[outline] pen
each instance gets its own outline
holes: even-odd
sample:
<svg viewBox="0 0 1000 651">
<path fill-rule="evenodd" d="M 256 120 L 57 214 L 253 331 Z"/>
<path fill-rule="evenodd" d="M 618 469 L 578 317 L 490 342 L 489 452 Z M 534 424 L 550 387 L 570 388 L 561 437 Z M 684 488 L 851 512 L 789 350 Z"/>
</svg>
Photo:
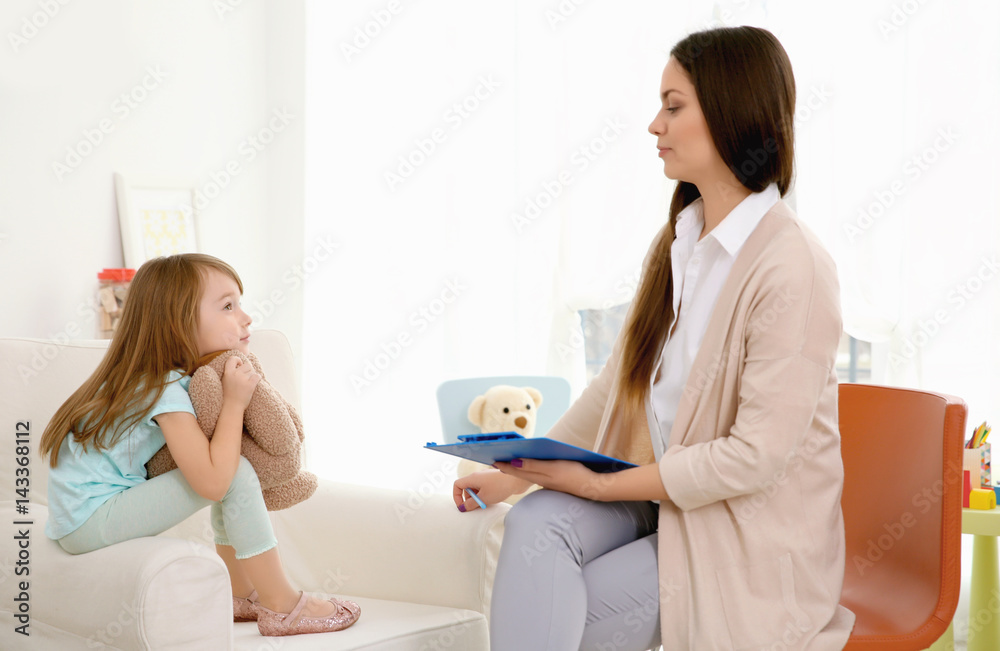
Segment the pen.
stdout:
<svg viewBox="0 0 1000 651">
<path fill-rule="evenodd" d="M 463 490 L 473 497 L 473 498 L 482 509 L 486 509 L 486 504 L 470 489 L 467 488 Z"/>
</svg>

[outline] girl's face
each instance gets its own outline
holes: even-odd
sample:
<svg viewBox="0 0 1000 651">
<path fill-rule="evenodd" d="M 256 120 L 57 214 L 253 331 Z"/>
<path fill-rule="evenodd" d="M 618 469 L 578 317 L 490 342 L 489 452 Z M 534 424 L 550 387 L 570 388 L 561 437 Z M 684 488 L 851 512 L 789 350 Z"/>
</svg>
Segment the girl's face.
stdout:
<svg viewBox="0 0 1000 651">
<path fill-rule="evenodd" d="M 728 170 L 716 149 L 698 101 L 695 89 L 686 73 L 672 56 L 663 70 L 660 88 L 661 108 L 647 130 L 656 137 L 660 157 L 664 162 L 664 173 L 668 178 L 692 183 L 699 186 L 714 177 L 721 167 Z"/>
<path fill-rule="evenodd" d="M 245 353 L 249 352 L 249 326 L 252 320 L 247 313 L 243 311 L 239 303 L 241 296 L 237 283 L 227 275 L 215 269 L 209 268 L 205 273 L 205 285 L 199 308 L 199 323 L 197 337 L 200 356 L 213 352 L 235 349 Z"/>
</svg>

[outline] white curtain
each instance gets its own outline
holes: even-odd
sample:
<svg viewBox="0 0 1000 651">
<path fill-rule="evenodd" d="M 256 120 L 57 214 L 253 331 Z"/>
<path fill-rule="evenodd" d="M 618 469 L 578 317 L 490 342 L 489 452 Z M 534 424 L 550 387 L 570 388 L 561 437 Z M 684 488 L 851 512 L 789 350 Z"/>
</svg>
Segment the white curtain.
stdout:
<svg viewBox="0 0 1000 651">
<path fill-rule="evenodd" d="M 996 186 L 1000 92 L 1000 5 L 984 1 L 853 0 L 837 3 L 630 0 L 612 3 L 574 1 L 482 3 L 464 1 L 339 3 L 314 0 L 308 4 L 306 249 L 328 239 L 339 244 L 333 260 L 306 277 L 304 398 L 312 470 L 331 479 L 409 489 L 415 505 L 428 493 L 450 491 L 454 463 L 420 446 L 439 437 L 434 388 L 444 379 L 501 374 L 560 374 L 572 380 L 575 395 L 584 387 L 584 357 L 576 310 L 624 303 L 633 296 L 640 260 L 664 218 L 673 183 L 664 179 L 648 125 L 658 108 L 658 79 L 671 45 L 691 31 L 722 25 L 752 24 L 768 28 L 780 38 L 794 66 L 798 90 L 796 181 L 791 201 L 803 221 L 818 234 L 839 263 L 846 332 L 874 343 L 873 381 L 953 393 L 969 401 L 971 425 L 996 416 L 1000 391 L 1000 232 Z"/>
<path fill-rule="evenodd" d="M 766 2 L 507 3 L 351 4 L 314 1 L 309 4 L 307 248 L 332 239 L 340 245 L 333 263 L 306 277 L 306 405 L 351 431 L 315 445 L 315 462 L 346 479 L 407 486 L 414 467 L 402 449 L 389 477 L 369 478 L 366 466 L 321 451 L 347 444 L 361 450 L 432 437 L 437 421 L 432 390 L 443 378 L 504 373 L 552 373 L 567 376 L 582 390 L 582 350 L 576 310 L 618 304 L 631 298 L 643 253 L 664 217 L 672 183 L 664 179 L 647 126 L 656 111 L 659 75 L 671 44 L 692 30 L 721 25 L 756 24 L 773 30 L 790 54 L 798 84 L 796 210 L 839 260 L 846 332 L 876 343 L 875 381 L 952 392 L 969 400 L 972 420 L 988 418 L 990 399 L 998 395 L 998 226 L 996 109 L 1000 93 L 1000 8 L 993 3 L 847 2 L 823 9 L 790 0 Z"/>
<path fill-rule="evenodd" d="M 429 490 L 448 490 L 439 473 L 448 460 L 420 447 L 439 434 L 434 390 L 442 380 L 461 377 L 512 374 L 561 374 L 573 379 L 576 393 L 584 387 L 583 349 L 575 310 L 629 300 L 639 262 L 663 217 L 668 188 L 647 126 L 658 109 L 658 82 L 671 43 L 706 22 L 664 3 L 572 4 L 438 2 L 408 5 L 327 3 L 316 1 L 308 5 L 307 174 L 307 244 L 326 236 L 339 243 L 335 259 L 306 280 L 304 400 L 308 423 L 329 423 L 328 433 L 311 436 L 310 455 L 316 472 L 348 481 Z"/>
<path fill-rule="evenodd" d="M 824 30 L 798 29 L 795 21 L 772 10 L 782 25 L 779 35 L 788 50 L 799 77 L 799 109 L 796 193 L 800 217 L 814 228 L 837 259 L 841 277 L 846 332 L 874 344 L 875 382 L 954 393 L 965 398 L 970 404 L 970 421 L 988 419 L 1000 392 L 996 319 L 1000 313 L 1000 224 L 995 180 L 1000 169 L 994 154 L 1000 144 L 996 124 L 1000 85 L 1000 6 L 984 2 L 923 3 L 913 2 L 869 3 L 855 2 L 823 15 Z"/>
</svg>

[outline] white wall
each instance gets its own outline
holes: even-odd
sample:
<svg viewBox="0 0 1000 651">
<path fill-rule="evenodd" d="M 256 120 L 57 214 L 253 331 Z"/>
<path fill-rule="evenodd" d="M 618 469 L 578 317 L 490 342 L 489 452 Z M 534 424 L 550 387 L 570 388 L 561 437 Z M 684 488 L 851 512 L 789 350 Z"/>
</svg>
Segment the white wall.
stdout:
<svg viewBox="0 0 1000 651">
<path fill-rule="evenodd" d="M 657 5 L 661 20 L 607 3 L 586 7 L 574 29 L 553 32 L 540 5 L 527 1 L 494 5 L 451 0 L 418 6 L 308 1 L 308 111 L 306 240 L 331 232 L 341 246 L 333 260 L 316 271 L 305 306 L 304 413 L 312 472 L 338 480 L 418 491 L 451 491 L 455 459 L 421 447 L 441 437 L 434 389 L 445 379 L 496 375 L 578 375 L 582 391 L 584 366 L 577 309 L 631 298 L 616 292 L 618 282 L 633 277 L 653 235 L 662 223 L 661 199 L 665 182 L 647 125 L 656 112 L 656 87 L 666 58 L 662 48 L 671 41 L 655 25 L 668 23 L 679 33 L 684 27 L 669 4 Z M 571 187 L 552 201 L 548 189 L 560 178 Z M 528 201 L 540 203 L 544 210 L 526 209 Z"/>
<path fill-rule="evenodd" d="M 124 266 L 112 173 L 160 177 L 194 185 L 211 196 L 213 181 L 226 185 L 200 214 L 200 249 L 228 261 L 240 272 L 245 285 L 244 306 L 257 316 L 257 325 L 286 331 L 299 358 L 303 296 L 288 279 L 302 260 L 304 43 L 303 3 L 182 0 L 143 2 L 108 0 L 62 4 L 55 0 L 6 0 L 0 11 L 0 178 L 0 274 L 3 278 L 0 336 L 92 338 L 97 332 L 91 307 L 99 269 Z M 251 159 L 248 138 L 261 135 L 276 110 L 292 116 Z M 56 173 L 53 163 L 67 164 L 67 147 L 87 154 L 68 172 Z M 84 134 L 104 121 L 112 128 L 91 148 Z M 230 161 L 238 161 L 240 172 L 226 182 L 221 175 Z M 142 99 L 129 108 L 119 97 L 123 92 Z M 275 292 L 281 303 L 272 310 L 265 304 Z"/>
</svg>

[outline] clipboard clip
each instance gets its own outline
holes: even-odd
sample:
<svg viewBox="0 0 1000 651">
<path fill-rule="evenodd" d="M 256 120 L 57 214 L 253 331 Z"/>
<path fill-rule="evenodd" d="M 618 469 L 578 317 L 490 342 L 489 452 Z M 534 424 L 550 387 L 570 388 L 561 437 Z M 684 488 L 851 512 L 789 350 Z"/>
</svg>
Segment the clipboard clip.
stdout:
<svg viewBox="0 0 1000 651">
<path fill-rule="evenodd" d="M 522 439 L 525 438 L 515 432 L 502 432 L 498 433 L 486 433 L 480 434 L 458 435 L 459 442 L 466 443 L 479 442 L 498 441 Z"/>
</svg>

